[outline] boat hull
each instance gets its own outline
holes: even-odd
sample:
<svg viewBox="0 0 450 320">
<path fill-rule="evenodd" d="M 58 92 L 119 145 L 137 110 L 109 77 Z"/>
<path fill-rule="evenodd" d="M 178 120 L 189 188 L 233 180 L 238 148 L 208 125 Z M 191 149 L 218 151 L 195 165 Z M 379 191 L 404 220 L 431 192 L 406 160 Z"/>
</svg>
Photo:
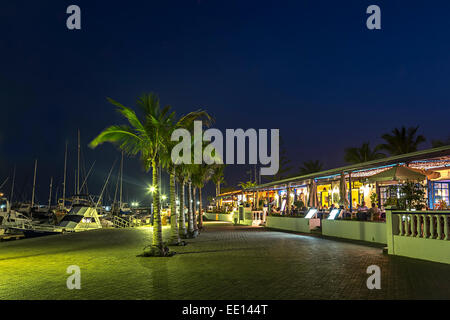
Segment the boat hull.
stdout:
<svg viewBox="0 0 450 320">
<path fill-rule="evenodd" d="M 58 231 L 40 230 L 21 230 L 26 238 L 33 238 L 37 237 L 53 235 L 61 234 L 63 233 Z"/>
</svg>

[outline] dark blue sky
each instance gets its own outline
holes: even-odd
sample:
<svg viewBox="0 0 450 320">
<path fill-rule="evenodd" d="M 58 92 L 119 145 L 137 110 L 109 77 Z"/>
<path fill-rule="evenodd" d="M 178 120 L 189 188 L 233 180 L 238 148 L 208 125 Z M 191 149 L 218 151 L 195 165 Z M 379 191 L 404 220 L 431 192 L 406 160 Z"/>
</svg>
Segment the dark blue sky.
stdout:
<svg viewBox="0 0 450 320">
<path fill-rule="evenodd" d="M 87 168 L 95 160 L 94 174 L 89 184 L 94 193 L 99 193 L 100 186 L 118 153 L 109 144 L 90 151 L 86 145 L 97 133 L 110 124 L 123 122 L 104 98 L 109 96 L 131 107 L 140 94 L 151 91 L 159 93 L 163 104 L 171 104 L 180 114 L 202 107 L 215 116 L 217 128 L 279 128 L 295 168 L 302 160 L 321 159 L 327 168 L 343 165 L 343 149 L 369 140 L 373 146 L 380 142 L 379 136 L 395 127 L 420 125 L 420 132 L 430 140 L 449 137 L 450 76 L 450 3 L 445 1 L 225 1 L 5 1 L 0 4 L 0 95 L 3 114 L 0 130 L 0 183 L 12 173 L 13 165 L 17 165 L 16 193 L 30 197 L 34 159 L 39 158 L 38 184 L 39 200 L 46 202 L 50 175 L 60 184 L 62 180 L 65 139 L 69 140 L 69 186 L 73 185 L 76 155 L 76 130 L 80 127 Z M 125 164 L 126 188 L 131 198 L 138 200 L 144 196 L 142 189 L 151 176 L 142 172 L 137 160 L 127 160 Z M 71 4 L 80 5 L 82 13 L 82 31 L 69 31 L 66 27 L 66 7 Z M 371 31 L 366 28 L 366 7 L 371 4 L 380 5 L 382 14 L 382 30 Z M 246 168 L 230 167 L 226 176 L 230 186 L 242 180 Z"/>
</svg>

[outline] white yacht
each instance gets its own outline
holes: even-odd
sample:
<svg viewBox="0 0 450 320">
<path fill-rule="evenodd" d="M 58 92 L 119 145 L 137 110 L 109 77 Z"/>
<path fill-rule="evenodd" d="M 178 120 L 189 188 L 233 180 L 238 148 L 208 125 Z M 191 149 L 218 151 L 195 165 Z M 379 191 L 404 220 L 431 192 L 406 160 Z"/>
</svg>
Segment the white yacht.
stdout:
<svg viewBox="0 0 450 320">
<path fill-rule="evenodd" d="M 0 234 L 8 233 L 11 228 L 17 227 L 21 227 L 25 225 L 28 225 L 32 223 L 31 219 L 26 216 L 18 211 L 12 210 L 9 202 L 7 198 L 0 193 Z"/>
</svg>

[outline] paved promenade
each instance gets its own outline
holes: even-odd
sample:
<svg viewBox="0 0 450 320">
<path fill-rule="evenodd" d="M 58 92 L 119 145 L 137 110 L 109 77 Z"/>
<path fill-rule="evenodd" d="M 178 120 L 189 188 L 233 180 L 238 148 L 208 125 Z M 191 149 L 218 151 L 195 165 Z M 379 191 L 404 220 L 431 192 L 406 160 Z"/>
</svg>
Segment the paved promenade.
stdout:
<svg viewBox="0 0 450 320">
<path fill-rule="evenodd" d="M 62 235 L 5 242 L 0 243 L 0 299 L 412 299 L 450 299 L 450 265 L 384 255 L 380 248 L 310 236 L 271 231 L 256 227 L 233 226 L 229 224 L 209 222 L 197 239 L 189 240 L 189 246 L 172 248 L 178 253 L 170 258 L 143 258 L 138 256 L 151 239 L 151 228 L 125 229 L 106 229 L 67 235 Z M 378 265 L 381 269 L 381 290 L 368 290 L 366 284 L 367 277 L 366 269 L 369 265 Z M 81 270 L 81 290 L 69 290 L 66 286 L 67 275 L 66 270 L 69 265 L 78 265 Z M 164 228 L 166 237 L 169 230 Z"/>
</svg>

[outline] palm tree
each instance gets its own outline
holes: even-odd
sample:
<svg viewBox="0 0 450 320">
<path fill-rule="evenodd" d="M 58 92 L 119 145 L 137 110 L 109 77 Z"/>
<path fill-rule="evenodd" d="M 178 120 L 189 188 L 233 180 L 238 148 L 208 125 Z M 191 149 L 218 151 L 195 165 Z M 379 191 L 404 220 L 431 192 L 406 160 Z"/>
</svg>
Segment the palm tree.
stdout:
<svg viewBox="0 0 450 320">
<path fill-rule="evenodd" d="M 177 121 L 169 124 L 165 132 L 164 141 L 166 147 L 161 156 L 163 167 L 169 172 L 170 186 L 170 200 L 171 216 L 171 238 L 169 242 L 170 245 L 186 245 L 180 238 L 180 233 L 184 239 L 185 237 L 185 227 L 184 216 L 182 217 L 183 221 L 180 221 L 182 230 L 181 234 L 178 225 L 179 216 L 176 210 L 176 195 L 175 191 L 176 175 L 176 167 L 181 165 L 179 159 L 173 159 L 172 151 L 177 142 L 171 140 L 171 136 L 174 131 L 178 129 L 185 129 L 189 131 L 193 131 L 193 125 L 195 120 L 204 120 L 205 124 L 209 125 L 212 120 L 208 113 L 198 109 L 197 111 L 191 112 L 181 118 Z M 180 201 L 180 210 L 182 213 L 180 216 L 184 215 L 183 208 Z"/>
<path fill-rule="evenodd" d="M 244 190 L 248 188 L 255 187 L 257 185 L 256 182 L 252 181 L 248 181 L 246 182 L 242 182 L 238 183 L 238 187 L 239 185 L 243 190 L 244 188 Z"/>
<path fill-rule="evenodd" d="M 433 148 L 441 147 L 445 146 L 449 146 L 450 144 L 450 137 L 445 140 L 432 140 L 431 143 Z"/>
<path fill-rule="evenodd" d="M 224 177 L 225 165 L 226 164 L 219 164 L 214 167 L 214 171 L 212 176 L 211 179 L 215 185 L 216 187 L 215 194 L 216 192 L 216 208 L 218 208 L 218 202 L 217 197 L 221 192 L 221 184 L 225 183 Z"/>
<path fill-rule="evenodd" d="M 187 196 L 188 206 L 187 204 L 188 212 L 188 227 L 187 234 L 189 238 L 193 238 L 197 237 L 198 233 L 198 229 L 195 222 L 195 215 L 193 212 L 193 204 L 192 181 L 192 175 L 195 169 L 195 165 L 191 164 L 187 164 L 186 167 L 185 173 L 185 177 L 187 184 Z"/>
<path fill-rule="evenodd" d="M 313 173 L 321 171 L 323 167 L 323 164 L 318 160 L 311 160 L 309 161 L 304 161 L 302 165 L 302 166 L 299 167 L 299 173 L 300 175 L 304 175 Z"/>
<path fill-rule="evenodd" d="M 180 164 L 175 166 L 175 172 L 179 187 L 179 211 L 178 224 L 179 228 L 178 229 L 180 238 L 184 238 L 183 239 L 187 238 L 186 220 L 185 215 L 184 209 L 185 205 L 185 189 L 186 179 L 185 166 L 184 164 Z"/>
<path fill-rule="evenodd" d="M 154 191 L 153 196 L 154 220 L 152 245 L 151 250 L 145 253 L 146 256 L 166 256 L 170 254 L 168 248 L 163 244 L 162 237 L 162 228 L 160 210 L 160 192 L 158 187 L 160 156 L 165 147 L 164 142 L 168 125 L 173 122 L 174 113 L 170 112 L 171 106 L 166 106 L 161 110 L 159 100 L 156 94 L 150 93 L 142 96 L 138 99 L 137 104 L 142 113 L 141 121 L 131 108 L 127 107 L 108 97 L 109 102 L 117 107 L 117 111 L 129 122 L 125 125 L 113 125 L 105 129 L 90 143 L 90 147 L 94 148 L 105 142 L 109 142 L 115 144 L 126 154 L 130 156 L 140 155 L 139 156 L 147 172 L 152 167 L 152 186 Z"/>
<path fill-rule="evenodd" d="M 346 162 L 356 164 L 365 162 L 378 159 L 385 157 L 385 154 L 378 152 L 379 147 L 375 147 L 372 151 L 369 144 L 369 142 L 365 142 L 367 143 L 363 143 L 361 147 L 354 147 L 345 149 L 345 154 L 344 158 Z"/>
<path fill-rule="evenodd" d="M 203 224 L 202 207 L 202 190 L 207 182 L 211 179 L 214 172 L 214 165 L 202 164 L 196 166 L 192 176 L 192 180 L 194 187 L 198 189 L 199 193 L 199 214 L 198 229 L 202 229 Z M 195 198 L 194 201 L 195 204 Z M 194 212 L 195 215 L 195 209 Z"/>
<path fill-rule="evenodd" d="M 379 148 L 388 151 L 392 155 L 399 155 L 417 151 L 420 144 L 426 141 L 425 137 L 422 135 L 417 135 L 418 127 L 409 127 L 407 130 L 404 126 L 400 129 L 397 128 L 393 129 L 391 133 L 384 134 L 381 136 L 385 143 L 380 145 Z"/>
</svg>

